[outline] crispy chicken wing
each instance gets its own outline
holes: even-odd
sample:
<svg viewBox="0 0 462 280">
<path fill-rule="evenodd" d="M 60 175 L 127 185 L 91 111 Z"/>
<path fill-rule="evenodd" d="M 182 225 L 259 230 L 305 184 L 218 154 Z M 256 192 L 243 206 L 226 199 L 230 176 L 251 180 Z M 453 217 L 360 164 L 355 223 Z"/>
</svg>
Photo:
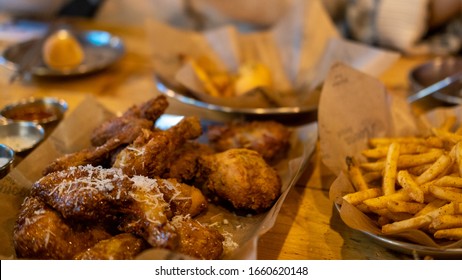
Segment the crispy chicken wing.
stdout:
<svg viewBox="0 0 462 280">
<path fill-rule="evenodd" d="M 103 123 L 94 130 L 91 137 L 91 143 L 95 146 L 100 146 L 107 142 L 109 139 L 116 138 L 120 141 L 126 144 L 133 142 L 143 129 L 149 129 L 153 128 L 154 123 L 165 111 L 168 106 L 168 102 L 165 96 L 160 95 L 157 97 L 149 100 L 139 106 L 134 106 L 127 110 L 122 116 L 111 119 Z"/>
<path fill-rule="evenodd" d="M 170 156 L 186 142 L 201 136 L 202 130 L 198 117 L 185 117 L 176 125 L 167 130 L 154 132 L 145 130 L 132 144 L 128 146 L 119 153 L 113 166 L 122 169 L 128 176 L 139 175 L 147 176 L 152 178 L 162 176 L 168 166 Z"/>
<path fill-rule="evenodd" d="M 159 190 L 164 194 L 164 198 L 170 205 L 173 215 L 189 215 L 193 217 L 199 214 L 206 209 L 208 204 L 206 199 L 200 190 L 196 188 L 183 183 L 179 183 L 174 179 L 157 179 Z"/>
<path fill-rule="evenodd" d="M 290 146 L 290 130 L 280 123 L 273 121 L 260 121 L 244 122 L 233 122 L 223 125 L 213 125 L 208 128 L 207 136 L 211 145 L 219 152 L 234 148 L 246 148 L 259 152 L 268 163 L 273 163 L 285 156 Z"/>
<path fill-rule="evenodd" d="M 131 234 L 127 233 L 122 233 L 108 239 L 100 241 L 92 247 L 74 256 L 74 259 L 79 260 L 125 260 L 134 259 L 143 249 L 145 245 L 143 240 Z"/>
<path fill-rule="evenodd" d="M 162 194 L 157 186 L 156 180 L 142 177 L 131 178 L 123 174 L 121 170 L 115 168 L 105 169 L 88 165 L 84 166 L 72 167 L 66 170 L 48 174 L 35 183 L 32 190 L 33 195 L 37 196 L 57 210 L 66 218 L 84 221 L 118 221 L 120 230 L 142 236 L 153 246 L 162 247 L 169 247 L 173 246 L 176 233 L 166 224 L 171 216 L 170 206 L 163 198 Z"/>
<path fill-rule="evenodd" d="M 64 220 L 60 214 L 35 197 L 27 197 L 24 201 L 20 209 L 20 213 L 15 225 L 13 236 L 14 244 L 17 256 L 21 258 L 38 259 L 71 259 L 77 254 L 94 245 L 100 241 L 111 237 L 110 234 L 100 227 L 90 226 L 83 224 L 79 224 Z"/>
<path fill-rule="evenodd" d="M 172 220 L 172 224 L 175 228 L 179 237 L 179 243 L 176 249 L 178 252 L 201 259 L 218 259 L 223 252 L 223 245 L 224 237 L 215 229 L 203 225 L 196 220 L 191 219 L 189 216 L 175 216 Z"/>
<path fill-rule="evenodd" d="M 110 165 L 111 160 L 113 155 L 124 143 L 120 141 L 116 138 L 113 138 L 100 146 L 95 148 L 90 148 L 79 151 L 74 153 L 68 154 L 58 158 L 43 169 L 43 176 L 53 172 L 64 170 L 70 167 L 90 164 L 94 166 L 98 166 L 101 165 L 105 166 Z"/>
<path fill-rule="evenodd" d="M 201 175 L 204 179 L 203 186 L 214 193 L 219 197 L 231 203 L 236 209 L 251 210 L 259 212 L 268 209 L 275 201 L 279 197 L 281 190 L 281 181 L 277 173 L 272 167 L 267 164 L 258 152 L 247 149 L 230 149 L 220 153 L 201 157 L 200 161 L 201 171 Z"/>
<path fill-rule="evenodd" d="M 197 175 L 198 167 L 198 158 L 202 155 L 213 154 L 214 150 L 207 145 L 196 142 L 190 141 L 186 143 L 172 154 L 167 163 L 167 167 L 165 170 L 164 174 L 161 175 L 162 178 L 174 178 L 181 182 L 192 184 L 194 180 Z"/>
</svg>

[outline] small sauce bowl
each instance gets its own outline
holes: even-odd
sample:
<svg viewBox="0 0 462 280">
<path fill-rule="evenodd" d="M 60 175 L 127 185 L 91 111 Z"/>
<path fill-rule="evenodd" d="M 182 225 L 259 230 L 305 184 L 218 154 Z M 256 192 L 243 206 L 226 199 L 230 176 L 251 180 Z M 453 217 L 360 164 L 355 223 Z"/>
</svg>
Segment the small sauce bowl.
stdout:
<svg viewBox="0 0 462 280">
<path fill-rule="evenodd" d="M 33 122 L 27 122 L 21 121 L 19 122 L 10 122 L 6 124 L 0 125 L 0 143 L 14 150 L 15 153 L 20 153 L 25 152 L 30 150 L 40 143 L 44 139 L 45 133 L 44 128 L 40 125 Z"/>
<path fill-rule="evenodd" d="M 67 104 L 64 100 L 50 97 L 46 97 L 44 98 L 31 98 L 22 100 L 18 102 L 7 105 L 0 111 L 0 115 L 11 121 L 25 121 L 34 122 L 43 125 L 47 125 L 61 120 L 68 108 Z"/>
<path fill-rule="evenodd" d="M 1 144 L 0 145 L 0 179 L 7 175 L 11 169 L 14 158 L 15 153 L 14 152 L 11 148 L 5 145 Z"/>
</svg>

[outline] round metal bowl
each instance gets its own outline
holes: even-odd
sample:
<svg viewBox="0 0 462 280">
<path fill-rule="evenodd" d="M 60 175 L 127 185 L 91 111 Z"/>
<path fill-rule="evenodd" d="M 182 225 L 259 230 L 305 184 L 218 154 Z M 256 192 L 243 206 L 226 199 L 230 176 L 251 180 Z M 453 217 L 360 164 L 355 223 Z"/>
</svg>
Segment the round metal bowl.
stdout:
<svg viewBox="0 0 462 280">
<path fill-rule="evenodd" d="M 11 169 L 14 158 L 15 153 L 14 152 L 10 147 L 6 146 L 7 145 L 0 144 L 0 179 L 4 177 L 7 173 L 8 174 Z"/>
<path fill-rule="evenodd" d="M 30 150 L 40 143 L 44 138 L 45 133 L 44 128 L 40 125 L 33 122 L 27 122 L 21 121 L 19 122 L 10 122 L 6 124 L 0 126 L 0 144 L 6 145 L 12 149 L 17 153 L 25 152 Z"/>
<path fill-rule="evenodd" d="M 419 65 L 412 69 L 409 74 L 409 80 L 413 91 L 416 92 L 457 73 L 462 72 L 462 58 L 458 57 L 440 57 Z M 462 104 L 462 80 L 458 80 L 453 83 L 440 90 L 439 90 L 432 94 L 433 97 L 439 100 L 453 104 Z"/>
<path fill-rule="evenodd" d="M 22 100 L 18 102 L 7 105 L 0 111 L 0 115 L 7 119 L 11 121 L 28 121 L 37 123 L 43 125 L 52 123 L 61 120 L 68 108 L 67 104 L 64 100 L 50 97 L 43 98 L 30 98 Z"/>
</svg>

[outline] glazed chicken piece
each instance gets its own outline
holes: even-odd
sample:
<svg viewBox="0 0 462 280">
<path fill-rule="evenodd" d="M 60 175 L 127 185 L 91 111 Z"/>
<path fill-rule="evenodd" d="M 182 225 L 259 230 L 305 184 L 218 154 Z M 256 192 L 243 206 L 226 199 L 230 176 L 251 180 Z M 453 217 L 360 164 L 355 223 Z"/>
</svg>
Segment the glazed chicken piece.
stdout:
<svg viewBox="0 0 462 280">
<path fill-rule="evenodd" d="M 35 197 L 27 197 L 21 206 L 19 216 L 14 227 L 13 238 L 16 253 L 19 258 L 36 259 L 71 259 L 77 254 L 94 245 L 100 241 L 111 237 L 111 235 L 103 229 L 99 227 L 89 226 L 82 224 L 77 224 L 64 220 L 60 214 Z"/>
<path fill-rule="evenodd" d="M 133 142 L 143 129 L 152 129 L 156 120 L 163 114 L 168 106 L 168 102 L 165 96 L 159 95 L 158 97 L 151 99 L 144 103 L 138 106 L 134 106 L 128 109 L 122 116 L 111 119 L 103 123 L 94 130 L 91 137 L 91 142 L 93 146 L 100 146 L 107 142 L 109 139 L 116 138 L 120 141 L 126 144 Z"/>
<path fill-rule="evenodd" d="M 224 237 L 215 229 L 205 226 L 188 216 L 175 216 L 172 220 L 172 224 L 175 228 L 178 234 L 179 239 L 179 243 L 175 251 L 200 259 L 217 259 L 223 254 L 223 245 Z"/>
<path fill-rule="evenodd" d="M 201 157 L 200 161 L 201 175 L 204 179 L 203 186 L 222 199 L 231 203 L 234 208 L 259 212 L 270 208 L 281 193 L 281 181 L 275 170 L 269 166 L 258 152 L 247 149 L 231 149 L 220 153 Z"/>
<path fill-rule="evenodd" d="M 290 137 L 291 133 L 289 129 L 280 123 L 273 121 L 260 121 L 244 122 L 233 122 L 223 125 L 213 125 L 208 128 L 207 135 L 210 143 L 217 151 L 221 152 L 233 148 L 246 148 L 259 152 L 268 163 L 275 163 L 283 157 L 285 156 L 290 146 Z"/>
<path fill-rule="evenodd" d="M 157 179 L 158 187 L 160 191 L 164 194 L 164 198 L 170 205 L 173 215 L 188 215 L 193 217 L 199 214 L 204 211 L 207 207 L 208 203 L 205 197 L 200 190 L 192 186 L 182 183 L 180 183 L 174 179 Z"/>
<path fill-rule="evenodd" d="M 194 180 L 197 175 L 198 167 L 198 160 L 200 156 L 205 155 L 213 154 L 214 150 L 210 146 L 203 144 L 195 142 L 190 141 L 186 143 L 172 154 L 167 164 L 168 165 L 164 173 L 161 177 L 164 178 L 174 178 L 181 182 L 193 184 Z"/>
<path fill-rule="evenodd" d="M 122 169 L 124 173 L 130 176 L 137 175 L 147 176 L 152 178 L 162 176 L 167 168 L 172 154 L 189 140 L 195 139 L 202 134 L 202 129 L 198 117 L 185 117 L 176 125 L 165 131 L 151 131 L 143 130 L 143 133 L 135 141 L 120 152 L 117 156 L 113 166 Z"/>
<path fill-rule="evenodd" d="M 65 170 L 69 168 L 74 166 L 89 165 L 98 166 L 100 165 L 105 166 L 110 165 L 112 156 L 124 144 L 117 139 L 113 138 L 101 146 L 94 148 L 90 148 L 79 151 L 74 153 L 68 154 L 58 158 L 43 169 L 43 176 L 53 172 Z"/>
<path fill-rule="evenodd" d="M 131 234 L 127 233 L 122 233 L 108 239 L 100 241 L 92 247 L 74 256 L 74 259 L 79 260 L 130 260 L 135 258 L 143 249 L 145 245 L 143 240 Z"/>
<path fill-rule="evenodd" d="M 118 221 L 120 230 L 142 236 L 154 247 L 169 247 L 173 246 L 176 235 L 173 229 L 167 225 L 168 219 L 172 216 L 168 203 L 163 199 L 163 195 L 159 190 L 156 180 L 138 177 L 133 179 L 123 174 L 121 170 L 113 168 L 108 169 L 88 165 L 84 166 L 72 167 L 66 170 L 48 174 L 33 185 L 32 191 L 33 195 L 37 196 L 61 213 L 63 217 L 83 221 Z"/>
</svg>

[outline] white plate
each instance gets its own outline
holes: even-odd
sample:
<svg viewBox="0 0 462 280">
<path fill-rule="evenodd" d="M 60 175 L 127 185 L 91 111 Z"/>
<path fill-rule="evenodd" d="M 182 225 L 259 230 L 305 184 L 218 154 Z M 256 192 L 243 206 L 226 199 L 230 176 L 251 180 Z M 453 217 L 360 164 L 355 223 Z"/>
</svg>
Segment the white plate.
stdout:
<svg viewBox="0 0 462 280">
<path fill-rule="evenodd" d="M 62 71 L 49 68 L 44 64 L 42 60 L 35 66 L 31 68 L 31 73 L 36 76 L 48 77 L 67 76 L 73 76 L 87 74 L 104 69 L 111 65 L 120 59 L 124 53 L 124 44 L 120 38 L 105 31 L 93 30 L 78 32 L 76 35 L 84 50 L 85 57 L 83 62 L 77 67 L 73 69 Z M 16 69 L 22 57 L 33 44 L 40 39 L 33 39 L 28 41 L 16 44 L 6 49 L 0 59 L 0 63 L 12 70 Z"/>
</svg>

